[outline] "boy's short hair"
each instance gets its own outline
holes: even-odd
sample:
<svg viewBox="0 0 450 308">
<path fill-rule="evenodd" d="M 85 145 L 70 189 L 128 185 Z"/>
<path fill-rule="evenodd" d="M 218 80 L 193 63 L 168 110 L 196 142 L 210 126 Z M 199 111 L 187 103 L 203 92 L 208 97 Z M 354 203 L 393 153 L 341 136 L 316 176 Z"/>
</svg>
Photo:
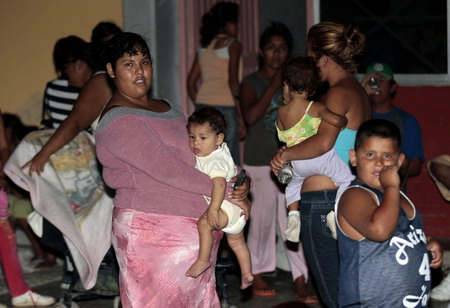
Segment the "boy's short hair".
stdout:
<svg viewBox="0 0 450 308">
<path fill-rule="evenodd" d="M 312 57 L 306 57 L 298 56 L 288 60 L 282 69 L 282 76 L 284 81 L 289 87 L 291 91 L 298 92 L 306 92 L 308 96 L 313 95 L 319 88 L 321 84 L 320 72 L 315 62 Z"/>
<path fill-rule="evenodd" d="M 390 121 L 382 119 L 371 119 L 362 123 L 359 128 L 356 135 L 354 148 L 356 152 L 362 144 L 364 140 L 370 137 L 388 138 L 393 140 L 396 145 L 398 150 L 401 151 L 401 134 L 399 129 L 396 124 Z"/>
<path fill-rule="evenodd" d="M 187 127 L 189 130 L 190 125 L 202 125 L 206 123 L 210 125 L 212 130 L 217 134 L 226 134 L 226 128 L 227 126 L 225 118 L 221 111 L 213 107 L 204 107 L 192 113 L 192 115 L 188 118 L 188 122 Z"/>
</svg>

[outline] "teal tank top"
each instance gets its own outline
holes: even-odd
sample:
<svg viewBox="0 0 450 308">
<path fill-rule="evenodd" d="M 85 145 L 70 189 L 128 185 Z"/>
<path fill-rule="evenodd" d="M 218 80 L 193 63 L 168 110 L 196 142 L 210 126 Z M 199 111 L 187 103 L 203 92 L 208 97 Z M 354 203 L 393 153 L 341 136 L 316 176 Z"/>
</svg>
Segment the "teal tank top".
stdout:
<svg viewBox="0 0 450 308">
<path fill-rule="evenodd" d="M 337 153 L 346 164 L 349 164 L 349 150 L 353 149 L 354 147 L 355 140 L 357 131 L 346 128 L 340 132 L 335 143 L 334 147 Z"/>
</svg>

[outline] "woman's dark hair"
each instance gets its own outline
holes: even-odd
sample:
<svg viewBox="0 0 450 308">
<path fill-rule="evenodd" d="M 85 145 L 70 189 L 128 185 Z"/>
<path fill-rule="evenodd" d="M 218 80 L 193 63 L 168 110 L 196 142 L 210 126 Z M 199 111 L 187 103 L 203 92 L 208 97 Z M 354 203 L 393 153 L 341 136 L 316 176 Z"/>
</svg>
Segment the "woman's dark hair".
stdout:
<svg viewBox="0 0 450 308">
<path fill-rule="evenodd" d="M 226 125 L 227 127 L 226 121 L 222 112 L 217 109 L 213 107 L 204 107 L 192 113 L 192 115 L 188 119 L 187 129 L 192 125 L 196 126 L 201 125 L 208 123 L 213 131 L 217 134 L 226 134 Z"/>
<path fill-rule="evenodd" d="M 309 31 L 308 30 L 307 40 L 310 50 L 315 54 L 317 59 L 324 55 L 328 56 L 345 69 L 351 72 L 356 72 L 357 66 L 355 61 L 355 57 L 361 54 L 363 50 L 365 42 L 364 34 L 359 31 L 355 26 L 344 26 L 344 25 L 332 22 L 321 22 L 311 27 Z"/>
<path fill-rule="evenodd" d="M 76 36 L 72 35 L 60 39 L 55 43 L 53 51 L 53 61 L 56 72 L 58 76 L 62 77 L 66 77 L 65 71 L 66 65 L 79 59 L 80 59 L 80 51 L 87 43 L 82 39 Z"/>
<path fill-rule="evenodd" d="M 105 39 L 112 35 L 116 35 L 120 33 L 122 33 L 122 31 L 118 26 L 111 22 L 101 22 L 96 25 L 92 31 L 91 38 L 91 42 L 95 45 L 102 43 Z"/>
<path fill-rule="evenodd" d="M 271 25 L 264 30 L 260 36 L 259 43 L 259 49 L 262 51 L 272 37 L 277 36 L 284 38 L 288 49 L 288 57 L 291 53 L 293 48 L 293 38 L 292 34 L 287 26 L 281 22 L 277 22 L 271 21 Z M 264 64 L 264 59 L 260 54 L 258 57 L 259 68 L 261 69 Z"/>
<path fill-rule="evenodd" d="M 140 52 L 141 54 L 151 56 L 148 46 L 146 42 L 142 36 L 138 34 L 130 32 L 123 32 L 113 37 L 108 43 L 106 47 L 105 54 L 105 58 L 106 62 L 111 64 L 114 71 L 115 69 L 117 60 L 126 54 L 133 56 Z"/>
<path fill-rule="evenodd" d="M 228 22 L 233 22 L 237 23 L 239 15 L 239 8 L 238 4 L 230 2 L 217 2 L 208 12 L 204 14 L 201 21 L 200 34 L 201 38 L 200 43 L 202 47 L 207 47 L 216 35 L 220 33 Z"/>
<path fill-rule="evenodd" d="M 101 22 L 96 25 L 92 31 L 91 37 L 91 41 L 95 62 L 98 63 L 99 69 L 104 70 L 107 62 L 105 61 L 104 54 L 107 43 L 107 40 L 116 35 L 123 32 L 118 26 L 111 22 Z"/>
<path fill-rule="evenodd" d="M 366 139 L 370 137 L 377 137 L 385 139 L 392 139 L 395 143 L 398 151 L 401 151 L 401 134 L 399 129 L 396 124 L 390 121 L 383 119 L 371 119 L 362 123 L 358 129 L 355 140 L 355 144 L 354 148 L 356 152 L 364 141 Z"/>
<path fill-rule="evenodd" d="M 319 88 L 321 84 L 320 73 L 313 58 L 307 57 L 298 56 L 291 59 L 286 62 L 282 69 L 282 74 L 284 82 L 288 85 L 291 91 L 298 92 L 305 92 L 309 96 L 313 95 Z"/>
</svg>

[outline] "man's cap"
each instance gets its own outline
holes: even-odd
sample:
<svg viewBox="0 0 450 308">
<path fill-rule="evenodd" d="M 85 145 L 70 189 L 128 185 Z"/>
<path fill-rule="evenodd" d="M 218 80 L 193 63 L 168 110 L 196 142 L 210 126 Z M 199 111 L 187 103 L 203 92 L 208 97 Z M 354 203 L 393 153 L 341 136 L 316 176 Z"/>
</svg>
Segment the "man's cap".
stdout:
<svg viewBox="0 0 450 308">
<path fill-rule="evenodd" d="M 371 64 L 370 64 L 366 71 L 366 74 L 378 73 L 380 74 L 389 80 L 392 80 L 393 78 L 393 71 L 391 67 L 388 64 L 380 62 L 376 62 Z"/>
</svg>

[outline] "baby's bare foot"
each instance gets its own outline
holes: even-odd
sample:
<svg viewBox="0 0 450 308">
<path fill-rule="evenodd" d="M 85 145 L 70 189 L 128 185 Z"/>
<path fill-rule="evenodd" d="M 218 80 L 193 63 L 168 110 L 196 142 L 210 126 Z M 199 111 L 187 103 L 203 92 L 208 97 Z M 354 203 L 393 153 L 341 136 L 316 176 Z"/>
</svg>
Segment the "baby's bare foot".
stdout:
<svg viewBox="0 0 450 308">
<path fill-rule="evenodd" d="M 188 277 L 196 278 L 200 275 L 211 266 L 211 263 L 209 261 L 205 261 L 197 260 L 188 270 L 185 275 Z"/>
<path fill-rule="evenodd" d="M 251 272 L 249 273 L 242 273 L 241 276 L 241 280 L 242 280 L 240 289 L 245 289 L 249 287 L 249 286 L 253 284 L 254 278 L 254 277 Z"/>
</svg>

